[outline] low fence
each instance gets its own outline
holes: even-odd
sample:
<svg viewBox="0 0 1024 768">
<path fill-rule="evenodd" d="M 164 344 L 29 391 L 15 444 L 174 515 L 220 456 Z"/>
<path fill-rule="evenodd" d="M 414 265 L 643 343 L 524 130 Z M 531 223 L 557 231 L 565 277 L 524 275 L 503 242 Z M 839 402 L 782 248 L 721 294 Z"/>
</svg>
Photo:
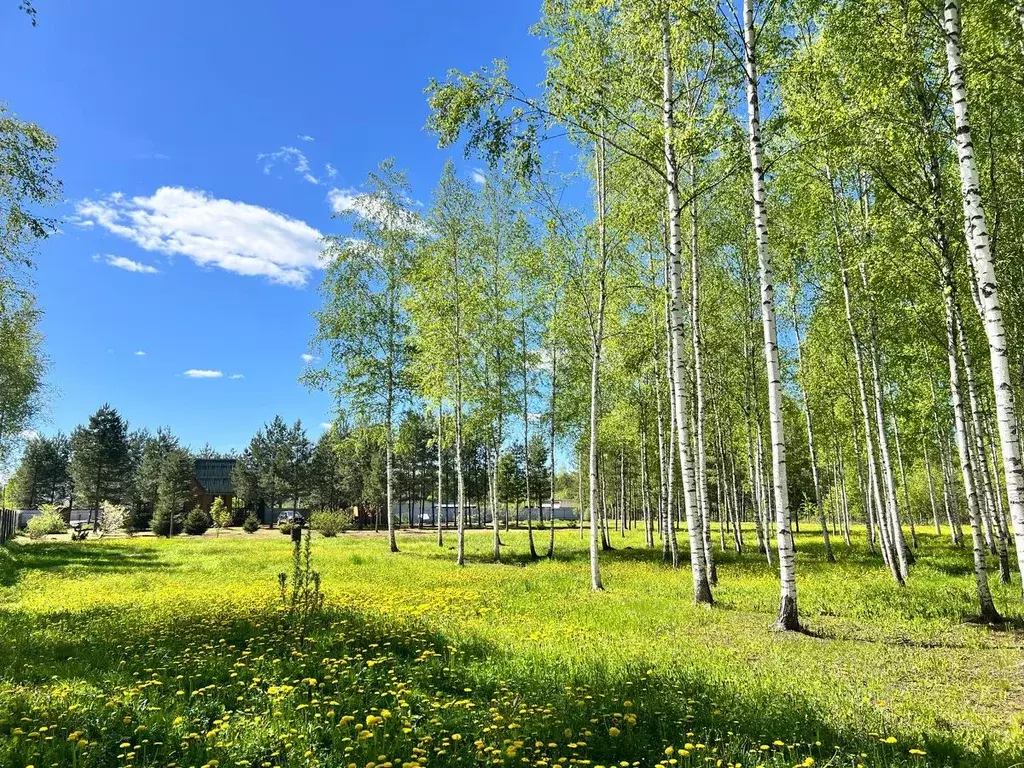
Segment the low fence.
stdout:
<svg viewBox="0 0 1024 768">
<path fill-rule="evenodd" d="M 0 509 L 0 544 L 5 543 L 15 535 L 17 529 L 18 513 L 14 510 Z"/>
</svg>

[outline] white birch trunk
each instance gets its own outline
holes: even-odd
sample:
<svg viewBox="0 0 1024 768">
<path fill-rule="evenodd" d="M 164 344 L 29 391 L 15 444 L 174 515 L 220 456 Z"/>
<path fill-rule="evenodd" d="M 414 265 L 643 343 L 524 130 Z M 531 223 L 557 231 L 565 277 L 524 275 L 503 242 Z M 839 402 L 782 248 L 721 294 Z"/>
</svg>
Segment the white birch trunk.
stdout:
<svg viewBox="0 0 1024 768">
<path fill-rule="evenodd" d="M 530 509 L 530 475 L 529 452 L 529 408 L 528 404 L 529 388 L 529 369 L 527 355 L 527 324 L 525 311 L 522 318 L 522 336 L 521 341 L 523 349 L 522 368 L 523 395 L 524 453 L 525 487 L 527 514 L 528 542 L 531 559 L 537 559 L 537 555 L 533 533 L 532 516 Z M 538 503 L 538 512 L 540 515 L 540 507 Z"/>
<path fill-rule="evenodd" d="M 1001 583 L 1010 583 L 1010 572 L 1006 536 L 999 519 L 1002 515 L 1001 502 L 997 505 L 989 472 L 988 459 L 984 446 L 984 420 L 977 391 L 969 348 L 963 326 L 962 314 L 956 312 L 959 351 L 964 367 L 964 378 L 967 384 L 968 400 L 970 406 L 972 443 L 974 456 L 973 465 L 979 478 L 984 501 L 984 516 L 987 542 L 990 552 L 999 556 Z"/>
<path fill-rule="evenodd" d="M 952 265 L 948 250 L 944 250 L 942 269 L 946 329 L 947 357 L 949 369 L 950 391 L 953 409 L 956 444 L 960 460 L 972 536 L 974 571 L 981 618 L 988 623 L 1000 622 L 1000 617 L 995 608 L 989 589 L 985 549 L 981 529 L 981 515 L 968 443 L 967 426 L 962 399 L 956 348 L 956 338 L 955 291 Z"/>
<path fill-rule="evenodd" d="M 695 198 L 690 205 L 691 268 L 690 272 L 691 294 L 690 308 L 694 374 L 695 410 L 696 474 L 705 562 L 711 586 L 716 585 L 718 581 L 711 538 L 709 505 L 707 490 L 707 468 L 705 430 L 705 411 L 703 377 L 703 355 L 700 325 L 700 285 L 698 212 Z M 696 187 L 696 165 L 692 154 L 689 158 L 689 173 L 692 184 Z"/>
<path fill-rule="evenodd" d="M 462 331 L 460 269 L 458 253 L 456 244 L 454 267 L 455 357 L 455 456 L 457 483 L 457 565 L 461 567 L 465 565 L 465 487 L 462 457 L 462 424 L 463 412 L 462 371 Z"/>
<path fill-rule="evenodd" d="M 890 414 L 897 456 L 897 461 L 900 472 L 901 487 L 903 492 L 904 501 L 904 505 L 911 534 L 913 547 L 916 549 L 919 545 L 914 518 L 910 503 L 905 466 L 903 458 L 901 442 L 897 418 L 893 409 Z"/>
<path fill-rule="evenodd" d="M 798 375 L 796 378 L 802 401 L 808 438 L 808 446 L 815 497 L 815 505 L 817 510 L 822 531 L 826 562 L 835 563 L 835 558 L 832 548 L 827 524 L 822 503 L 817 458 L 814 441 L 814 434 L 808 396 L 802 380 L 804 369 L 802 354 L 802 341 L 800 333 L 800 324 L 797 315 L 796 299 L 794 293 L 793 304 L 793 319 L 796 345 Z"/>
<path fill-rule="evenodd" d="M 669 288 L 669 261 L 665 261 L 665 309 L 666 359 L 666 378 L 669 396 L 669 427 L 667 437 L 667 481 L 666 530 L 663 549 L 663 559 L 670 561 L 673 569 L 678 569 L 679 564 L 678 543 L 676 532 L 676 512 L 679 508 L 675 485 L 676 451 L 676 422 L 677 418 L 674 388 L 672 329 Z"/>
<path fill-rule="evenodd" d="M 439 547 L 443 546 L 442 516 L 443 514 L 443 455 L 442 451 L 443 439 L 442 417 L 443 419 L 442 400 L 439 398 L 438 407 L 437 460 L 437 500 L 436 507 L 437 543 Z"/>
<path fill-rule="evenodd" d="M 385 425 L 386 433 L 385 437 L 386 461 L 386 505 L 388 538 L 390 551 L 396 554 L 399 550 L 397 544 L 393 512 L 393 432 L 390 400 L 389 396 L 388 412 Z"/>
<path fill-rule="evenodd" d="M 955 140 L 959 164 L 966 235 L 978 291 L 984 311 L 984 325 L 990 353 L 990 360 L 1008 503 L 1013 528 L 1019 569 L 1024 568 L 1024 468 L 1022 464 L 1017 417 L 998 282 L 981 195 L 979 174 L 973 148 L 964 69 L 961 59 L 961 30 L 959 0 L 944 0 L 943 22 L 946 40 L 946 51 L 955 122 Z"/>
<path fill-rule="evenodd" d="M 879 536 L 883 559 L 890 568 L 896 581 L 901 584 L 905 583 L 905 579 L 889 546 L 884 524 L 880 518 L 883 513 L 871 423 L 870 409 L 865 379 L 863 346 L 854 321 L 850 288 L 842 240 L 836 215 L 833 209 L 833 222 L 839 258 L 839 267 L 844 299 L 845 314 L 853 348 L 862 423 L 864 428 L 868 483 L 868 502 L 873 505 L 878 525 L 875 529 Z M 833 197 L 833 208 L 837 205 L 834 183 L 830 176 L 829 181 Z M 868 508 L 867 513 L 871 515 L 872 511 Z"/>
<path fill-rule="evenodd" d="M 662 92 L 665 168 L 669 229 L 669 250 L 670 254 L 672 387 L 675 407 L 677 437 L 684 496 L 684 507 L 688 531 L 695 603 L 711 605 L 713 601 L 704 552 L 703 524 L 700 518 L 692 457 L 690 449 L 689 422 L 685 400 L 684 326 L 681 251 L 681 211 L 679 199 L 679 184 L 673 140 L 674 128 L 673 106 L 674 102 L 670 20 L 667 11 L 663 21 L 663 88 Z"/>
<path fill-rule="evenodd" d="M 744 43 L 749 145 L 753 191 L 755 239 L 759 265 L 761 296 L 761 310 L 767 375 L 775 509 L 781 585 L 780 605 L 776 628 L 783 630 L 799 630 L 795 559 L 793 540 L 791 535 L 783 415 L 781 371 L 778 354 L 773 270 L 768 245 L 768 222 L 765 201 L 764 168 L 762 158 L 755 29 L 753 0 L 744 0 Z"/>
<path fill-rule="evenodd" d="M 886 521 L 889 527 L 890 543 L 903 582 L 907 579 L 909 562 L 908 551 L 903 535 L 902 528 L 896 496 L 894 470 L 888 443 L 884 393 L 882 386 L 873 299 L 869 287 L 863 262 L 860 262 L 859 269 L 862 286 L 868 295 L 870 336 L 867 352 L 871 367 L 871 378 L 879 458 L 881 462 L 881 471 L 885 486 Z"/>
<path fill-rule="evenodd" d="M 597 325 L 592 339 L 591 362 L 589 436 L 589 481 L 590 535 L 589 548 L 592 591 L 603 590 L 600 576 L 598 543 L 599 523 L 597 515 L 598 503 L 598 448 L 597 437 L 601 354 L 602 350 L 606 294 L 605 273 L 607 255 L 605 225 L 604 157 L 604 142 L 598 142 L 595 154 L 597 189 L 597 202 L 600 262 L 599 273 L 599 295 L 597 313 Z"/>
<path fill-rule="evenodd" d="M 555 454 L 556 440 L 556 416 L 557 352 L 556 346 L 551 344 L 551 357 L 552 363 L 550 389 L 550 455 L 551 473 L 550 496 L 550 527 L 547 557 L 553 560 L 554 554 L 555 532 L 554 528 L 555 522 L 554 514 L 556 489 L 556 458 Z M 552 322 L 557 311 L 555 303 L 552 309 Z"/>
</svg>

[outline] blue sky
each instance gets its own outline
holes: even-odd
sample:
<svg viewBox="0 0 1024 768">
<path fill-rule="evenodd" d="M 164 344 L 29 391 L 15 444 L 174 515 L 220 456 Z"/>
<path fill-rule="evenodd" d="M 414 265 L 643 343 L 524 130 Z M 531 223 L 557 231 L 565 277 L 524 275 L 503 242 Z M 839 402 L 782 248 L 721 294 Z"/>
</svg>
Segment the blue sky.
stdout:
<svg viewBox="0 0 1024 768">
<path fill-rule="evenodd" d="M 311 3 L 112 2 L 62 3 L 41 1 L 36 29 L 11 1 L 0 7 L 0 67 L 5 74 L 1 97 L 15 113 L 57 135 L 64 194 L 62 233 L 41 246 L 35 278 L 51 367 L 48 415 L 38 429 L 70 431 L 105 401 L 115 405 L 134 426 L 169 426 L 189 445 L 241 450 L 258 427 L 276 414 L 304 420 L 314 437 L 331 417 L 331 400 L 298 384 L 318 298 L 317 235 L 339 229 L 330 214 L 381 159 L 392 155 L 408 173 L 415 197 L 426 202 L 449 154 L 469 173 L 474 163 L 436 149 L 436 140 L 422 129 L 428 114 L 423 89 L 431 76 L 441 78 L 450 67 L 473 69 L 498 57 L 508 58 L 511 78 L 530 85 L 543 80 L 542 42 L 528 35 L 540 3 L 431 2 Z"/>
</svg>

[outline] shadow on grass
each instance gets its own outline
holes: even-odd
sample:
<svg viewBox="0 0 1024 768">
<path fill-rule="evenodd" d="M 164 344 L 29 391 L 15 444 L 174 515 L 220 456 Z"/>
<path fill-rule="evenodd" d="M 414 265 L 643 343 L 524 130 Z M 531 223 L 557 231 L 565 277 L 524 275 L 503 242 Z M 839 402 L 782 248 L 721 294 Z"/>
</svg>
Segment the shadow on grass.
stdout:
<svg viewBox="0 0 1024 768">
<path fill-rule="evenodd" d="M 550 713 L 530 725 L 536 731 L 522 734 L 543 742 L 561 742 L 566 728 L 578 733 L 592 728 L 589 758 L 609 765 L 622 761 L 653 764 L 664 757 L 664 745 L 693 741 L 718 747 L 722 754 L 754 765 L 762 755 L 759 745 L 786 742 L 814 752 L 820 764 L 842 763 L 861 752 L 872 755 L 872 763 L 896 766 L 922 764 L 906 754 L 906 746 L 917 746 L 928 752 L 930 765 L 1003 767 L 1022 755 L 1001 753 L 986 743 L 977 750 L 968 749 L 952 735 L 901 734 L 898 748 L 879 743 L 879 738 L 829 721 L 826 713 L 792 687 L 745 689 L 717 680 L 701 668 L 677 663 L 655 670 L 639 648 L 634 659 L 617 665 L 599 656 L 558 660 L 524 659 L 475 635 L 457 639 L 418 621 L 406 621 L 353 610 L 329 610 L 314 632 L 316 654 L 293 656 L 279 671 L 284 678 L 324 677 L 319 659 L 350 657 L 382 645 L 393 655 L 395 672 L 428 700 L 437 693 L 454 700 L 469 700 L 483 712 L 510 689 L 525 709 Z M 0 680 L 19 686 L 73 682 L 86 683 L 92 699 L 158 668 L 169 668 L 193 647 L 245 647 L 250 638 L 268 635 L 280 619 L 270 612 L 211 617 L 188 612 L 158 621 L 120 611 L 91 610 L 75 615 L 56 615 L 43 626 L 35 614 L 8 611 L 5 629 L 14 653 L 0 661 Z M 194 689 L 225 682 L 238 666 L 200 658 L 189 666 L 189 686 Z M 637 717 L 626 738 L 610 738 L 609 726 L 619 722 L 613 711 L 634 713 Z M 442 661 L 434 666 L 420 664 L 424 649 L 431 648 Z M 803 639 L 787 636 L 797 653 Z M 223 701 L 228 709 L 238 706 L 233 698 Z"/>
<path fill-rule="evenodd" d="M 27 572 L 36 571 L 59 573 L 82 569 L 93 573 L 137 571 L 147 569 L 165 569 L 173 567 L 158 558 L 157 553 L 138 548 L 105 544 L 101 541 L 89 542 L 46 541 L 26 543 L 10 543 L 0 548 L 0 586 L 7 587 L 14 586 Z"/>
</svg>

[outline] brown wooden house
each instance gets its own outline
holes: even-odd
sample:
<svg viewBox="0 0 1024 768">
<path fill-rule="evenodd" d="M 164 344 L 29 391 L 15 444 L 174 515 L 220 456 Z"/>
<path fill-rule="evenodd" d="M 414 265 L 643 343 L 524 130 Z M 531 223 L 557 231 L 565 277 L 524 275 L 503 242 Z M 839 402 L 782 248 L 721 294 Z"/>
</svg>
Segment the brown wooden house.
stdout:
<svg viewBox="0 0 1024 768">
<path fill-rule="evenodd" d="M 227 508 L 231 510 L 234 496 L 232 473 L 236 460 L 232 458 L 200 459 L 195 460 L 193 484 L 193 491 L 195 498 L 195 504 L 208 512 L 216 498 L 220 497 Z"/>
</svg>

